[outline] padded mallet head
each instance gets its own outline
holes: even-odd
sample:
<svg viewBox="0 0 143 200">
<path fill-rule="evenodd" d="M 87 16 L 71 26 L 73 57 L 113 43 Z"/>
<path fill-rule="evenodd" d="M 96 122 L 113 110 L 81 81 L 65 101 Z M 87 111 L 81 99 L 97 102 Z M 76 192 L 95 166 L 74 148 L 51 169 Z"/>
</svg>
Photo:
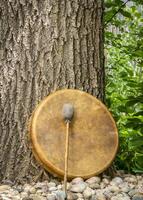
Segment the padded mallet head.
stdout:
<svg viewBox="0 0 143 200">
<path fill-rule="evenodd" d="M 74 113 L 74 109 L 73 105 L 69 103 L 65 103 L 63 106 L 63 110 L 62 111 L 63 117 L 65 121 L 71 121 L 73 117 Z"/>
</svg>

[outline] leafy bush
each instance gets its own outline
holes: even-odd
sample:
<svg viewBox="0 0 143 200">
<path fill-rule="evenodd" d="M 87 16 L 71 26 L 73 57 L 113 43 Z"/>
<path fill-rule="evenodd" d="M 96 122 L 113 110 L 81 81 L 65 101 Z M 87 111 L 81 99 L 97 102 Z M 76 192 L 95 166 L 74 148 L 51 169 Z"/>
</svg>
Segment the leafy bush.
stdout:
<svg viewBox="0 0 143 200">
<path fill-rule="evenodd" d="M 109 18 L 109 11 L 111 10 L 113 14 L 112 6 L 113 7 L 110 1 L 107 1 L 108 7 L 105 19 L 106 20 L 105 24 L 109 23 L 106 28 L 105 35 L 105 44 L 106 66 L 106 102 L 116 121 L 119 132 L 120 142 L 120 146 L 118 154 L 115 163 L 118 169 L 123 169 L 132 172 L 139 173 L 143 173 L 143 36 L 143 24 L 142 11 L 135 3 L 131 6 L 124 6 L 120 11 L 120 16 L 118 13 L 114 19 L 110 21 L 108 20 L 111 19 L 111 12 Z"/>
</svg>

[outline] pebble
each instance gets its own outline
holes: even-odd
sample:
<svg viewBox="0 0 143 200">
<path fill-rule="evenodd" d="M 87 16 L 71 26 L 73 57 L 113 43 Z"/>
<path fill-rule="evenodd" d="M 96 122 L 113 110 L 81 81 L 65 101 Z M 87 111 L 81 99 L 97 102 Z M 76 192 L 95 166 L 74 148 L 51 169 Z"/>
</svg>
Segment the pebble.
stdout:
<svg viewBox="0 0 143 200">
<path fill-rule="evenodd" d="M 0 192 L 3 192 L 10 189 L 11 187 L 8 185 L 0 185 Z"/>
<path fill-rule="evenodd" d="M 70 200 L 77 200 L 79 196 L 77 194 L 70 192 L 69 192 L 67 196 L 67 199 Z"/>
<path fill-rule="evenodd" d="M 111 185 L 110 187 L 109 185 L 109 190 L 112 192 L 119 192 L 120 191 L 119 187 L 115 185 Z"/>
<path fill-rule="evenodd" d="M 101 178 L 99 177 L 91 177 L 91 178 L 86 180 L 86 183 L 90 184 L 97 183 L 99 184 L 101 180 Z"/>
<path fill-rule="evenodd" d="M 48 200 L 56 200 L 56 195 L 52 194 L 48 194 L 47 197 Z"/>
<path fill-rule="evenodd" d="M 137 180 L 135 176 L 130 176 L 132 177 L 127 177 L 123 180 L 126 181 L 130 183 L 135 183 L 136 185 L 137 181 Z"/>
<path fill-rule="evenodd" d="M 141 195 L 134 195 L 132 199 L 133 200 L 143 200 L 143 196 Z"/>
<path fill-rule="evenodd" d="M 71 186 L 70 191 L 78 193 L 82 193 L 85 189 L 86 187 L 86 183 L 82 182 L 75 184 Z"/>
<path fill-rule="evenodd" d="M 76 179 L 75 177 L 72 181 L 72 184 L 77 184 L 85 181 L 82 179 L 84 178 L 78 177 Z"/>
<path fill-rule="evenodd" d="M 55 187 L 50 187 L 49 190 L 50 192 L 55 191 L 58 189 Z"/>
<path fill-rule="evenodd" d="M 43 195 L 32 194 L 28 197 L 31 198 L 33 200 L 47 200 L 47 198 L 42 196 Z"/>
<path fill-rule="evenodd" d="M 83 193 L 83 195 L 85 199 L 89 198 L 95 193 L 91 188 L 87 187 L 86 188 Z"/>
<path fill-rule="evenodd" d="M 117 186 L 123 183 L 123 182 L 122 178 L 118 177 L 114 177 L 116 178 L 113 178 L 110 184 L 113 185 L 117 185 Z"/>
<path fill-rule="evenodd" d="M 99 189 L 100 188 L 100 184 L 96 183 L 91 183 L 93 184 L 88 184 L 91 189 Z"/>
<path fill-rule="evenodd" d="M 137 194 L 137 190 L 135 189 L 131 190 L 128 192 L 128 194 L 131 198 L 132 197 L 136 194 Z"/>
<path fill-rule="evenodd" d="M 143 175 L 139 175 L 123 174 L 121 177 L 117 176 L 113 178 L 105 176 L 101 177 L 97 176 L 92 177 L 84 181 L 83 178 L 78 177 L 73 179 L 72 181 L 67 183 L 68 193 L 67 200 L 143 200 Z M 45 181 L 36 183 L 32 182 L 31 184 L 27 183 L 23 185 L 8 184 L 5 182 L 1 183 L 0 188 L 0 200 L 65 200 L 65 194 L 62 189 L 63 189 L 63 182 L 56 179 L 51 179 L 51 181 Z"/>
<path fill-rule="evenodd" d="M 121 191 L 127 193 L 131 190 L 130 189 L 129 185 L 125 182 L 119 185 Z"/>
</svg>

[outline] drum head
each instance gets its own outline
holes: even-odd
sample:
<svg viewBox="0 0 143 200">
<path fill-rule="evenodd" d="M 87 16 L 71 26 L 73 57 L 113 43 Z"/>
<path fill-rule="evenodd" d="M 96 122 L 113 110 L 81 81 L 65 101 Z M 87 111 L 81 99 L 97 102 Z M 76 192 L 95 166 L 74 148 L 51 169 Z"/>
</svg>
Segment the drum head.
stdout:
<svg viewBox="0 0 143 200">
<path fill-rule="evenodd" d="M 118 146 L 118 134 L 116 126 L 114 121 L 111 115 L 105 106 L 98 100 L 94 97 L 84 92 L 77 90 L 67 89 L 63 89 L 65 90 L 60 90 L 50 95 L 43 100 L 37 107 L 33 113 L 30 123 L 30 134 L 33 150 L 33 152 L 37 159 L 43 166 L 46 169 L 50 172 L 56 174 L 61 177 L 65 176 L 64 175 L 64 159 L 65 151 L 66 129 L 66 125 L 62 115 L 62 111 L 64 103 L 71 103 L 74 107 L 74 116 L 70 125 L 69 148 L 68 171 L 68 178 L 81 177 L 85 178 L 85 179 L 98 174 L 102 172 L 110 165 L 114 158 L 116 154 Z"/>
</svg>

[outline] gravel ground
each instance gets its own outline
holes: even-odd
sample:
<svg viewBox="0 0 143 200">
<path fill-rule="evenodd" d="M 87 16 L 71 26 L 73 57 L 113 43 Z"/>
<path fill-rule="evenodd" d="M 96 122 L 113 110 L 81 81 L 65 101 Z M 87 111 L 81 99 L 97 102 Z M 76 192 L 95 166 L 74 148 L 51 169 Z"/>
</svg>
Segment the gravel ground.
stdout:
<svg viewBox="0 0 143 200">
<path fill-rule="evenodd" d="M 121 177 L 118 176 L 113 178 L 103 175 L 102 178 L 97 176 L 91 178 L 85 181 L 81 178 L 76 178 L 72 180 L 72 181 L 68 183 L 68 198 L 66 199 L 73 200 L 131 200 L 129 199 L 136 200 L 143 200 L 143 175 L 137 175 L 125 174 Z M 64 200 L 64 194 L 62 190 L 63 187 L 62 182 L 59 182 L 55 179 L 50 182 L 47 181 L 28 184 L 20 185 L 13 185 L 10 181 L 4 184 L 0 184 L 0 200 Z"/>
</svg>

